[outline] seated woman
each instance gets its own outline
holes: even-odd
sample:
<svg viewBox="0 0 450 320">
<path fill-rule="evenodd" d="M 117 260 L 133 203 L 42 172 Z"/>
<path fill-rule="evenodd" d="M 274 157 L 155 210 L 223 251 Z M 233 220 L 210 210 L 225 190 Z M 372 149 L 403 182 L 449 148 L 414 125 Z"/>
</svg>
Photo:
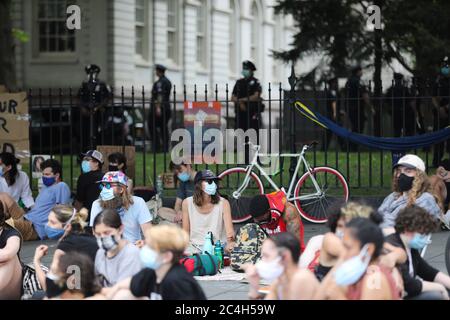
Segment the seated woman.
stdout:
<svg viewBox="0 0 450 320">
<path fill-rule="evenodd" d="M 13 154 L 8 152 L 0 153 L 0 192 L 5 192 L 9 194 L 17 203 L 21 202 L 21 206 L 27 210 L 31 209 L 34 205 L 34 200 L 33 198 L 28 175 L 23 171 L 18 169 L 17 165 L 19 161 Z"/>
<path fill-rule="evenodd" d="M 311 239 L 305 251 L 300 259 L 300 268 L 308 268 L 313 271 L 320 282 L 339 261 L 345 252 L 342 240 L 344 229 L 347 223 L 353 219 L 359 217 L 368 218 L 378 225 L 382 222 L 381 216 L 375 212 L 372 207 L 356 202 L 339 202 L 330 207 L 330 215 L 327 223 L 331 231 L 323 235 L 316 236 Z M 387 252 L 382 257 L 380 262 L 392 270 L 396 263 L 401 263 L 406 260 L 406 256 L 403 251 L 390 245 L 385 243 L 384 248 Z M 304 257 L 305 253 L 308 256 Z"/>
<path fill-rule="evenodd" d="M 102 279 L 101 284 L 105 287 L 112 286 L 124 279 L 132 276 L 142 270 L 139 255 L 139 249 L 133 244 L 123 238 L 124 227 L 119 215 L 115 210 L 109 209 L 105 209 L 95 217 L 93 229 L 94 235 L 96 236 L 98 245 L 100 248 L 97 252 L 95 260 L 95 268 L 96 272 Z"/>
<path fill-rule="evenodd" d="M 204 170 L 197 173 L 195 177 L 195 186 L 194 195 L 185 199 L 182 204 L 183 217 L 182 222 L 184 230 L 189 234 L 191 246 L 186 251 L 190 253 L 195 252 L 203 249 L 205 235 L 211 231 L 216 240 L 220 240 L 222 244 L 226 244 L 225 251 L 229 253 L 234 246 L 234 231 L 231 214 L 230 205 L 228 201 L 219 195 L 216 182 L 218 178 L 214 173 L 209 170 Z"/>
<path fill-rule="evenodd" d="M 420 252 L 429 242 L 428 235 L 437 229 L 438 225 L 435 219 L 430 216 L 424 209 L 417 206 L 411 206 L 400 211 L 396 219 L 395 228 L 396 232 L 387 237 L 386 241 L 397 247 L 401 248 L 407 252 L 408 259 L 405 262 L 398 265 L 400 271 L 404 282 L 405 291 L 407 295 L 404 299 L 419 300 L 436 300 L 440 299 L 445 300 L 449 300 L 450 284 L 450 277 L 429 265 L 421 256 Z"/>
<path fill-rule="evenodd" d="M 314 296 L 319 284 L 313 273 L 306 269 L 298 269 L 298 262 L 301 251 L 300 244 L 297 238 L 291 233 L 278 233 L 265 240 L 261 248 L 261 260 L 254 265 L 250 264 L 244 265 L 247 279 L 250 284 L 249 299 L 262 299 L 263 295 L 259 291 L 260 278 L 270 283 L 269 293 L 264 298 L 268 300 L 310 300 Z"/>
<path fill-rule="evenodd" d="M 334 300 L 395 300 L 400 298 L 400 292 L 390 271 L 380 263 L 379 259 L 383 249 L 384 239 L 382 231 L 375 223 L 366 218 L 353 218 L 346 226 L 344 230 L 343 243 L 345 250 L 342 262 L 336 265 L 327 275 L 322 282 L 314 298 L 321 300 L 325 299 Z"/>
<path fill-rule="evenodd" d="M 52 262 L 52 266 L 58 265 L 60 257 L 66 253 L 73 251 L 85 254 L 94 262 L 98 247 L 96 239 L 91 235 L 84 232 L 86 225 L 86 220 L 88 216 L 88 211 L 84 209 L 77 211 L 69 205 L 56 205 L 49 214 L 48 222 L 45 228 L 48 239 L 58 239 L 57 249 L 54 254 Z M 41 264 L 41 259 L 48 254 L 48 245 L 41 245 L 36 248 L 33 262 L 36 270 L 37 277 L 43 289 L 45 290 L 45 273 L 42 269 Z"/>
<path fill-rule="evenodd" d="M 187 272 L 184 266 L 179 265 L 179 261 L 188 244 L 189 238 L 187 232 L 176 226 L 162 225 L 156 226 L 146 232 L 145 237 L 146 244 L 141 250 L 140 255 L 141 261 L 145 268 L 135 275 L 124 280 L 109 288 L 103 288 L 102 293 L 109 299 L 115 299 L 119 300 L 143 298 L 153 300 L 207 300 L 202 289 L 191 274 Z"/>
<path fill-rule="evenodd" d="M 19 253 L 21 246 L 21 236 L 19 232 L 7 224 L 6 221 L 7 216 L 2 202 L 0 200 L 0 300 L 19 300 L 21 296 L 22 282 L 22 267 L 19 258 Z"/>
<path fill-rule="evenodd" d="M 439 199 L 434 196 L 431 192 L 429 180 L 425 172 L 425 164 L 419 157 L 410 154 L 402 157 L 394 167 L 393 182 L 393 192 L 385 198 L 378 211 L 383 217 L 383 221 L 381 227 L 386 235 L 394 233 L 395 220 L 398 214 L 401 209 L 415 205 L 423 208 L 431 215 L 439 219 L 442 213 L 442 209 L 439 205 Z"/>
<path fill-rule="evenodd" d="M 52 267 L 46 279 L 46 299 L 57 300 L 74 300 L 93 299 L 97 300 L 102 299 L 102 296 L 98 294 L 101 288 L 97 283 L 95 274 L 94 265 L 90 257 L 84 254 L 73 251 L 62 255 L 57 264 Z M 75 270 L 74 266 L 78 267 Z"/>
<path fill-rule="evenodd" d="M 441 204 L 444 209 L 445 214 L 443 215 L 441 220 L 445 228 L 450 230 L 450 212 L 449 208 L 450 200 L 450 159 L 444 159 L 439 165 L 436 171 L 436 175 L 431 176 L 429 180 L 431 185 L 431 189 L 433 190 L 433 194 L 437 196 Z"/>
</svg>

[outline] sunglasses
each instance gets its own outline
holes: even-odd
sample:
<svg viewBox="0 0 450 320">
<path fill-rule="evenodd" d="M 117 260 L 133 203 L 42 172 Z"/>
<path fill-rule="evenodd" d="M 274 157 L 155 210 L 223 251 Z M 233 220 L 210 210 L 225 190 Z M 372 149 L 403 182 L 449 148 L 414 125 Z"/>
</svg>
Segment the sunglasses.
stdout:
<svg viewBox="0 0 450 320">
<path fill-rule="evenodd" d="M 99 183 L 99 189 L 101 190 L 105 187 L 107 189 L 109 189 L 113 187 L 118 186 L 118 184 L 105 183 L 101 183 L 100 185 Z"/>
</svg>

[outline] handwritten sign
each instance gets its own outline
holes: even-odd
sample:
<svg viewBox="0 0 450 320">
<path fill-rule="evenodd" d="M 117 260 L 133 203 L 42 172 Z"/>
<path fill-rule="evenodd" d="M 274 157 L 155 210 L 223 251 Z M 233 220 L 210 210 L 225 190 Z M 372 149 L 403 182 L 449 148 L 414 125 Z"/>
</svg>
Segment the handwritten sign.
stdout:
<svg viewBox="0 0 450 320">
<path fill-rule="evenodd" d="M 26 92 L 21 92 L 19 93 L 0 93 L 0 151 L 14 153 L 17 158 L 22 159 L 30 157 L 29 130 L 29 124 L 28 101 Z"/>
</svg>

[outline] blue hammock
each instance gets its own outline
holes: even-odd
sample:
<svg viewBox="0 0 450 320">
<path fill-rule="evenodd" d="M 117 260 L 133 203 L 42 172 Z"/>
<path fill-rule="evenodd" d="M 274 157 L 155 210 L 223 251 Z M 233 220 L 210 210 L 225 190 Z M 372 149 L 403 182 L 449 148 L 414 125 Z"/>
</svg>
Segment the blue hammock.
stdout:
<svg viewBox="0 0 450 320">
<path fill-rule="evenodd" d="M 303 115 L 317 124 L 343 138 L 347 139 L 357 144 L 366 146 L 370 148 L 377 149 L 395 151 L 405 151 L 428 146 L 442 142 L 450 138 L 450 126 L 435 132 L 420 135 L 397 138 L 376 137 L 355 133 L 337 125 L 336 123 L 317 112 L 312 112 L 307 106 L 296 100 L 295 105 L 296 109 Z"/>
</svg>

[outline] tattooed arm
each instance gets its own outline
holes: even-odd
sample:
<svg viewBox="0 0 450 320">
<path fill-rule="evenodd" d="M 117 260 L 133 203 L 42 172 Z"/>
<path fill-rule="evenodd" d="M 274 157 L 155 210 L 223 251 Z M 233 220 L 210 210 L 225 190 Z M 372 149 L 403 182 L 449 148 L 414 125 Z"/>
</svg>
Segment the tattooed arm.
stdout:
<svg viewBox="0 0 450 320">
<path fill-rule="evenodd" d="M 282 217 L 286 224 L 287 231 L 291 233 L 296 236 L 299 240 L 301 244 L 302 250 L 304 249 L 303 235 L 304 233 L 303 225 L 298 211 L 295 206 L 290 203 L 286 203 L 286 207 L 285 209 Z"/>
</svg>

